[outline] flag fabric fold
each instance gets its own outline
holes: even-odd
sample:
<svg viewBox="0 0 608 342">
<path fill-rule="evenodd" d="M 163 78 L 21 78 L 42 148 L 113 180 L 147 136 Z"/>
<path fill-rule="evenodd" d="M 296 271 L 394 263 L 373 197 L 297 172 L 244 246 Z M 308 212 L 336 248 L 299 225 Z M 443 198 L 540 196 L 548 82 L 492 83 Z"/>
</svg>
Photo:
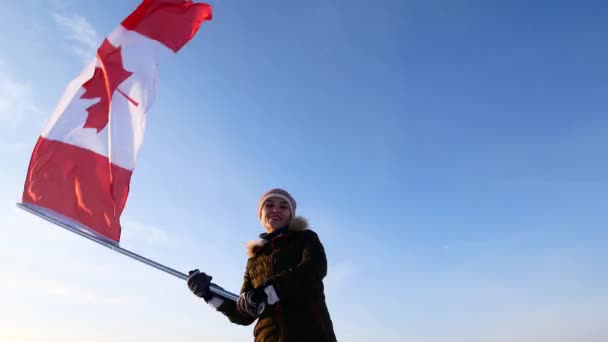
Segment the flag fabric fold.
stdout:
<svg viewBox="0 0 608 342">
<path fill-rule="evenodd" d="M 50 210 L 70 219 L 116 242 L 120 240 L 121 231 L 120 218 L 127 200 L 131 176 L 135 166 L 138 152 L 143 142 L 146 118 L 146 113 L 155 99 L 157 76 L 157 65 L 162 58 L 175 54 L 194 37 L 203 22 L 212 18 L 211 7 L 207 4 L 181 0 L 144 0 L 120 25 L 103 40 L 97 51 L 96 58 L 68 85 L 34 147 L 25 182 L 22 201 Z"/>
</svg>

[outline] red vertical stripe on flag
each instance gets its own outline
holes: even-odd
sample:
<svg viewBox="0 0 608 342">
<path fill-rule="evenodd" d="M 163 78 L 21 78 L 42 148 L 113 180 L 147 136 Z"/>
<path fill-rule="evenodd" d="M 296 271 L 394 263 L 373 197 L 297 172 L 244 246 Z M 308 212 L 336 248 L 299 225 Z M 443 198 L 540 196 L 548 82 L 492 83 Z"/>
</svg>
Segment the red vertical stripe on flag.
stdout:
<svg viewBox="0 0 608 342">
<path fill-rule="evenodd" d="M 47 139 L 40 137 L 33 152 L 28 171 L 23 196 L 23 202 L 34 204 L 47 208 L 81 223 L 115 241 L 119 241 L 121 229 L 119 219 L 127 199 L 132 171 L 122 168 L 111 163 L 108 158 L 86 149 L 61 142 Z"/>
<path fill-rule="evenodd" d="M 194 3 L 190 1 L 180 0 L 144 0 L 137 9 L 122 22 L 122 25 L 125 29 L 135 31 L 149 38 L 160 42 L 175 52 L 185 45 L 195 34 L 204 20 L 211 20 L 212 16 L 212 10 L 210 5 L 203 3 Z"/>
</svg>

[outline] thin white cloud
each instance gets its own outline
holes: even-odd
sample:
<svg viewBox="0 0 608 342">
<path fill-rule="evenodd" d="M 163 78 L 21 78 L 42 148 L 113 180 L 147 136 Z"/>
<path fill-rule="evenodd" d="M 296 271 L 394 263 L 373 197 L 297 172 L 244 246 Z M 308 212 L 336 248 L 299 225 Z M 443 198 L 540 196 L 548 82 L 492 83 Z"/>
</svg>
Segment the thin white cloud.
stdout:
<svg viewBox="0 0 608 342">
<path fill-rule="evenodd" d="M 11 142 L 7 143 L 0 143 L 0 153 L 9 153 L 20 152 L 25 150 L 26 144 L 21 142 Z"/>
<path fill-rule="evenodd" d="M 117 266 L 116 261 L 107 258 L 107 252 L 86 240 L 42 220 L 16 207 L 13 200 L 9 200 L 7 195 L 0 192 L 0 217 L 2 217 L 2 231 L 5 241 L 17 242 L 10 244 L 0 244 L 0 260 L 11 260 L 0 268 L 0 292 L 16 294 L 40 299 L 91 305 L 99 305 L 123 308 L 138 306 L 143 303 L 135 296 L 125 296 L 110 292 L 117 290 L 107 287 L 106 279 L 120 279 L 126 281 L 133 281 L 132 274 Z M 95 262 L 96 254 L 106 259 L 105 263 Z"/>
<path fill-rule="evenodd" d="M 66 39 L 74 44 L 70 47 L 72 52 L 86 61 L 90 61 L 95 55 L 95 53 L 100 43 L 99 35 L 95 29 L 85 17 L 76 14 L 70 15 L 61 14 L 57 13 L 53 13 L 52 16 L 56 23 L 64 30 Z"/>
<path fill-rule="evenodd" d="M 122 223 L 122 235 L 121 240 L 125 241 L 126 240 L 138 243 L 145 243 L 153 245 L 158 245 L 165 246 L 173 244 L 174 242 L 165 229 L 160 227 L 131 220 L 127 220 Z"/>
<path fill-rule="evenodd" d="M 54 298 L 63 301 L 70 301 L 89 304 L 98 305 L 119 306 L 123 307 L 128 306 L 132 306 L 137 304 L 133 299 L 125 297 L 109 295 L 104 293 L 78 287 L 72 283 L 37 275 L 33 272 L 29 273 L 17 272 L 7 272 L 6 270 L 1 272 L 3 281 L 0 285 L 0 289 L 5 290 L 2 292 L 10 292 L 16 290 L 23 292 L 25 291 L 48 298 Z"/>
<path fill-rule="evenodd" d="M 558 302 L 535 306 L 531 305 L 520 310 L 512 310 L 482 318 L 466 327 L 461 335 L 470 334 L 469 336 L 463 337 L 461 341 L 508 341 L 571 342 L 578 341 L 601 342 L 608 340 L 608 329 L 605 324 L 607 297 L 603 296 L 583 298 L 569 298 L 565 297 Z"/>
<path fill-rule="evenodd" d="M 329 295 L 335 295 L 339 294 L 342 289 L 348 285 L 354 273 L 352 261 L 348 260 L 344 260 L 339 262 L 335 263 L 329 265 L 328 270 L 328 274 L 325 280 L 326 290 Z"/>
<path fill-rule="evenodd" d="M 518 179 L 514 178 L 512 179 L 498 179 L 489 181 L 489 183 L 493 185 L 504 186 L 538 187 L 555 188 L 568 188 L 595 187 L 608 185 L 608 180 L 555 180 L 536 178 L 537 179 L 529 178 L 528 179 L 522 178 Z"/>
<path fill-rule="evenodd" d="M 0 125 L 11 128 L 15 128 L 26 115 L 35 114 L 39 114 L 42 112 L 35 103 L 35 99 L 31 86 L 25 82 L 17 79 L 8 71 L 8 64 L 0 59 Z"/>
</svg>

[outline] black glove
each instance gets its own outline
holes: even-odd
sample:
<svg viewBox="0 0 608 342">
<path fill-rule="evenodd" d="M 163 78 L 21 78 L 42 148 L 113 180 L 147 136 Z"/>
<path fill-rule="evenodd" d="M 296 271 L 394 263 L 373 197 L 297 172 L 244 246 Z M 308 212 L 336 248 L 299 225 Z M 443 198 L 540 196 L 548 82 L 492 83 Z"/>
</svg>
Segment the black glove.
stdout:
<svg viewBox="0 0 608 342">
<path fill-rule="evenodd" d="M 213 294 L 209 288 L 211 284 L 212 277 L 196 269 L 189 272 L 189 276 L 187 282 L 189 289 L 197 296 L 203 298 L 207 302 L 213 298 Z"/>
<path fill-rule="evenodd" d="M 248 315 L 255 318 L 259 317 L 265 309 L 267 298 L 267 296 L 264 290 L 266 286 L 261 286 L 252 290 L 242 293 L 237 302 L 237 308 L 240 313 Z"/>
</svg>

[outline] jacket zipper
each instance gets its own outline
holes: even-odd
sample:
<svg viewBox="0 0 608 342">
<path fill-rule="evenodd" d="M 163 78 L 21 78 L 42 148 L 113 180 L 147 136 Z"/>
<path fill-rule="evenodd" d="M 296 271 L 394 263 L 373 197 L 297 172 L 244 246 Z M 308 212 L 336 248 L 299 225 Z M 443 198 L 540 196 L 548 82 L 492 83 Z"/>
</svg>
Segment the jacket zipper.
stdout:
<svg viewBox="0 0 608 342">
<path fill-rule="evenodd" d="M 285 339 L 283 334 L 284 330 L 283 322 L 281 318 L 280 311 L 280 307 L 281 303 L 279 301 L 275 306 L 275 319 L 276 319 L 278 323 L 279 333 L 279 342 L 284 341 Z M 271 279 L 274 275 L 273 269 L 274 267 L 274 261 L 275 240 L 274 238 L 271 242 L 271 246 L 270 265 Z"/>
</svg>

